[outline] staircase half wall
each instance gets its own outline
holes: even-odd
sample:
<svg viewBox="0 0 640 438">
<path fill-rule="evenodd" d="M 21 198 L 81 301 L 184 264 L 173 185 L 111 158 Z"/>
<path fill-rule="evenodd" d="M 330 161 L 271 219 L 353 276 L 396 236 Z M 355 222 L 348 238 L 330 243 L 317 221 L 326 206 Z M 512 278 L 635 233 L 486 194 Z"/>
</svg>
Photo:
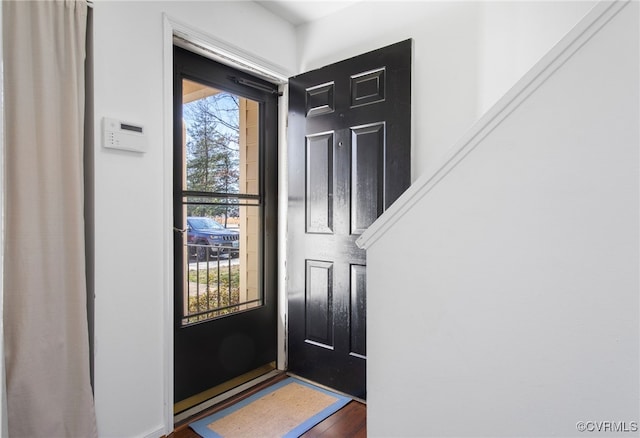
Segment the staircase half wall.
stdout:
<svg viewBox="0 0 640 438">
<path fill-rule="evenodd" d="M 640 92 L 639 87 L 639 2 L 601 2 L 456 144 L 445 162 L 419 179 L 357 242 L 367 250 L 368 319 L 367 340 L 368 432 L 370 436 L 540 437 L 555 436 L 581 436 L 599 430 L 629 430 L 628 436 L 638 436 L 640 404 L 639 197 Z"/>
</svg>

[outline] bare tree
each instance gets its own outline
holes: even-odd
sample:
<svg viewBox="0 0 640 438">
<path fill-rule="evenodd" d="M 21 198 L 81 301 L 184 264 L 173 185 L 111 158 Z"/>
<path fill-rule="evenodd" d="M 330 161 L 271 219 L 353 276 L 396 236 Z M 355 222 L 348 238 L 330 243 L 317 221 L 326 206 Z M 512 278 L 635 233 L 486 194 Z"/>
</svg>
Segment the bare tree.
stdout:
<svg viewBox="0 0 640 438">
<path fill-rule="evenodd" d="M 237 97 L 227 93 L 219 93 L 184 105 L 185 120 L 188 120 L 186 153 L 187 167 L 187 190 L 223 193 L 239 193 L 239 102 Z M 227 227 L 227 217 L 238 215 L 238 207 L 233 205 L 189 205 L 188 215 L 203 216 L 224 216 L 224 226 Z M 221 203 L 230 203 L 225 199 L 221 199 Z"/>
</svg>

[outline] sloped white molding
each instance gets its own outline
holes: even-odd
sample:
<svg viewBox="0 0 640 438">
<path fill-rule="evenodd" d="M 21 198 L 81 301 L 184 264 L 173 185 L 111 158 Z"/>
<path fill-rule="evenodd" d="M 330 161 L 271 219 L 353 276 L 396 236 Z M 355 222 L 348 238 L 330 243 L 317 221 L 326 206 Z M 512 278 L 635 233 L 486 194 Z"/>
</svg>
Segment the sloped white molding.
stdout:
<svg viewBox="0 0 640 438">
<path fill-rule="evenodd" d="M 369 249 L 391 227 L 421 199 L 425 196 L 482 142 L 484 138 L 498 126 L 585 44 L 595 34 L 624 7 L 628 4 L 630 0 L 616 0 L 614 1 L 601 1 L 559 42 L 538 62 L 490 109 L 472 127 L 449 151 L 438 166 L 430 168 L 420 177 L 357 239 L 356 244 L 363 249 Z"/>
</svg>

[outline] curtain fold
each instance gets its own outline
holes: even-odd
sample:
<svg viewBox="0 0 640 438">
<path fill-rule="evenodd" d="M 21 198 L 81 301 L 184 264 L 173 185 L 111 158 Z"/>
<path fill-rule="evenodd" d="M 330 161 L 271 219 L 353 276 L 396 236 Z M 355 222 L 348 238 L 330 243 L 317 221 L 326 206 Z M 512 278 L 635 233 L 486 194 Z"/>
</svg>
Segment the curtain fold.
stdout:
<svg viewBox="0 0 640 438">
<path fill-rule="evenodd" d="M 89 373 L 89 355 L 86 298 L 83 191 L 84 71 L 87 1 L 62 0 L 46 1 L 6 1 L 2 2 L 5 110 L 5 156 L 6 176 L 5 199 L 4 296 L 4 337 L 9 437 L 98 437 Z"/>
</svg>

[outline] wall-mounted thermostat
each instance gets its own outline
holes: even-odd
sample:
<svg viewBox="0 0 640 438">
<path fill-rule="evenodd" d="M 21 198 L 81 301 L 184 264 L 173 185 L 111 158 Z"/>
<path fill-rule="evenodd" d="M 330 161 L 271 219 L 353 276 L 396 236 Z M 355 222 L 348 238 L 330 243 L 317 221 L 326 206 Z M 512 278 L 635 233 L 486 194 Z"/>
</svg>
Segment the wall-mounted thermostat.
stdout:
<svg viewBox="0 0 640 438">
<path fill-rule="evenodd" d="M 146 152 L 147 148 L 147 140 L 144 128 L 143 126 L 104 117 L 103 120 L 103 147 L 138 152 Z"/>
</svg>

